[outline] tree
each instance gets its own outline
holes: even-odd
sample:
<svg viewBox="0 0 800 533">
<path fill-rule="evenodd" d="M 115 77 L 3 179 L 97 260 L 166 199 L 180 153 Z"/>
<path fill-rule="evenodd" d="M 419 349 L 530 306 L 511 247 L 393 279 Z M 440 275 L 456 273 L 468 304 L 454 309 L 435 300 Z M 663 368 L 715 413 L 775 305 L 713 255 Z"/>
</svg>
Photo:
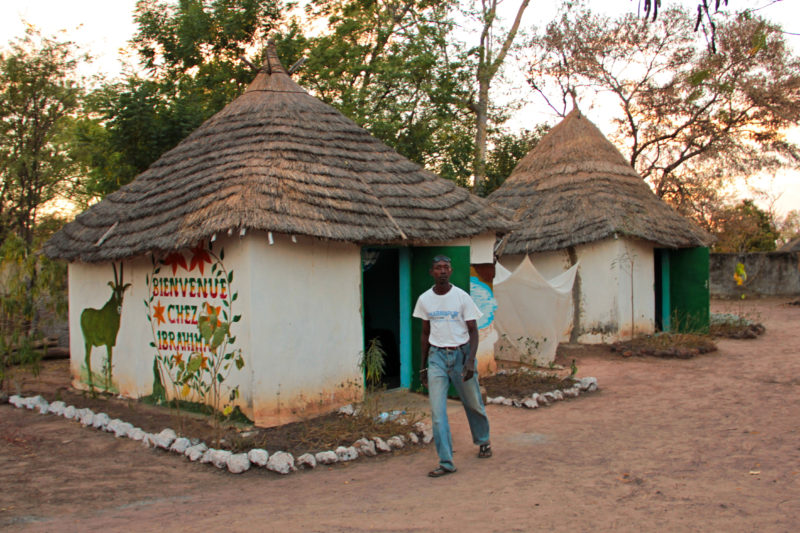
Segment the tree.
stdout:
<svg viewBox="0 0 800 533">
<path fill-rule="evenodd" d="M 136 19 L 140 29 L 133 40 L 149 79 L 130 78 L 124 83 L 108 85 L 88 98 L 92 116 L 75 125 L 75 154 L 86 167 L 90 177 L 84 189 L 87 198 L 102 196 L 125 184 L 244 90 L 254 75 L 253 64 L 261 64 L 268 35 L 276 44 L 278 53 L 287 68 L 302 59 L 303 65 L 293 76 L 315 96 L 327 102 L 406 157 L 463 186 L 469 186 L 474 170 L 477 127 L 475 109 L 484 108 L 481 142 L 490 146 L 504 117 L 490 109 L 487 87 L 503 60 L 518 25 L 519 19 L 499 55 L 493 54 L 490 22 L 480 49 L 467 49 L 453 36 L 458 0 L 318 0 L 306 4 L 304 20 L 284 20 L 281 0 L 183 0 L 176 5 L 159 0 L 146 0 L 137 4 Z M 483 98 L 476 98 L 476 69 L 482 56 L 486 91 Z M 310 25 L 325 28 L 320 34 L 309 36 L 305 32 Z M 231 32 L 225 29 L 230 20 L 234 21 Z M 495 21 L 493 10 L 487 19 Z"/>
<path fill-rule="evenodd" d="M 782 246 L 795 239 L 800 237 L 800 210 L 795 209 L 790 211 L 781 219 L 775 224 L 780 236 L 778 241 L 778 245 Z"/>
<path fill-rule="evenodd" d="M 43 206 L 68 190 L 74 183 L 75 166 L 68 149 L 67 127 L 72 115 L 79 109 L 82 92 L 75 78 L 76 54 L 73 44 L 41 36 L 35 29 L 29 27 L 24 37 L 12 42 L 8 50 L 0 56 L 0 243 L 0 388 L 8 378 L 12 367 L 27 366 L 36 371 L 41 353 L 38 344 L 41 311 L 48 309 L 62 315 L 65 310 L 66 265 L 50 261 L 38 252 L 41 242 L 64 222 L 41 215 Z"/>
<path fill-rule="evenodd" d="M 488 195 L 498 188 L 510 175 L 520 160 L 537 145 L 541 138 L 550 130 L 549 126 L 539 125 L 532 130 L 525 129 L 517 133 L 506 133 L 495 136 L 493 140 L 493 147 L 487 154 L 486 177 L 483 192 Z"/>
<path fill-rule="evenodd" d="M 712 54 L 698 42 L 690 27 L 688 13 L 676 10 L 665 11 L 656 23 L 644 23 L 631 15 L 611 20 L 580 9 L 570 10 L 548 27 L 530 70 L 531 85 L 544 95 L 553 86 L 559 87 L 566 108 L 567 93 L 607 92 L 617 101 L 620 113 L 615 120 L 617 129 L 612 139 L 625 146 L 631 165 L 650 183 L 657 195 L 673 204 L 682 212 L 702 219 L 705 203 L 713 200 L 721 185 L 735 177 L 799 164 L 800 150 L 784 138 L 783 130 L 800 122 L 800 61 L 790 52 L 778 28 L 746 13 L 724 20 L 719 29 L 717 54 Z"/>
<path fill-rule="evenodd" d="M 400 1 L 362 0 L 322 0 L 307 12 L 313 18 L 327 17 L 329 32 L 321 37 L 305 40 L 301 47 L 308 58 L 301 72 L 301 83 L 407 157 L 464 186 L 472 184 L 478 194 L 487 194 L 487 154 L 498 132 L 497 124 L 505 118 L 491 109 L 490 88 L 516 37 L 528 0 L 521 1 L 516 17 L 504 38 L 496 40 L 498 0 L 481 0 L 479 8 L 467 11 L 466 16 L 481 23 L 478 46 L 468 48 L 453 36 L 453 16 L 459 6 L 458 1 L 404 0 Z"/>
<path fill-rule="evenodd" d="M 464 165 L 465 154 L 471 154 L 474 123 L 466 104 L 471 95 L 470 67 L 462 51 L 453 45 L 452 32 L 454 25 L 451 15 L 456 1 L 410 0 L 320 0 L 310 4 L 306 14 L 309 21 L 325 22 L 326 31 L 315 37 L 303 37 L 297 21 L 278 40 L 278 52 L 290 62 L 305 56 L 306 61 L 298 72 L 299 83 L 316 96 L 330 104 L 406 157 L 464 185 L 471 173 L 471 165 Z"/>
<path fill-rule="evenodd" d="M 86 199 L 101 197 L 127 183 L 242 92 L 255 75 L 253 69 L 241 56 L 253 49 L 262 50 L 268 35 L 283 19 L 284 3 L 280 0 L 182 0 L 177 3 L 160 0 L 140 0 L 133 15 L 139 29 L 131 41 L 148 76 L 144 78 L 132 76 L 123 82 L 107 84 L 89 96 L 87 106 L 88 116 L 74 125 L 75 142 L 73 146 L 89 177 L 83 190 Z"/>
<path fill-rule="evenodd" d="M 696 16 L 694 26 L 695 33 L 701 28 L 708 42 L 708 48 L 712 53 L 716 53 L 716 33 L 717 25 L 714 17 L 719 11 L 721 5 L 728 6 L 728 0 L 714 0 L 713 14 L 709 0 L 698 0 L 696 10 Z M 640 0 L 639 4 L 644 10 L 645 19 L 652 17 L 652 21 L 656 21 L 658 16 L 658 11 L 661 6 L 661 0 Z"/>
<path fill-rule="evenodd" d="M 494 42 L 493 35 L 496 28 L 498 0 L 481 0 L 481 7 L 479 16 L 482 26 L 478 45 L 475 50 L 477 57 L 477 64 L 475 68 L 475 78 L 478 87 L 477 98 L 473 98 L 469 106 L 475 116 L 476 127 L 473 168 L 474 182 L 474 191 L 481 195 L 486 195 L 487 181 L 487 168 L 488 127 L 490 100 L 490 87 L 515 39 L 524 13 L 529 4 L 529 0 L 521 0 L 515 19 L 495 54 L 495 47 L 498 43 Z"/>
<path fill-rule="evenodd" d="M 35 29 L 29 27 L 24 37 L 11 43 L 9 51 L 0 56 L 0 236 L 4 240 L 12 234 L 19 236 L 30 251 L 34 238 L 35 230 L 41 207 L 63 193 L 73 177 L 74 164 L 68 152 L 64 127 L 69 116 L 78 110 L 82 91 L 75 78 L 76 57 L 73 43 L 58 41 L 41 36 Z"/>
<path fill-rule="evenodd" d="M 752 200 L 748 199 L 737 205 L 724 208 L 712 217 L 712 226 L 717 238 L 714 248 L 714 252 L 727 253 L 775 251 L 779 233 L 767 212 L 757 207 Z"/>
</svg>

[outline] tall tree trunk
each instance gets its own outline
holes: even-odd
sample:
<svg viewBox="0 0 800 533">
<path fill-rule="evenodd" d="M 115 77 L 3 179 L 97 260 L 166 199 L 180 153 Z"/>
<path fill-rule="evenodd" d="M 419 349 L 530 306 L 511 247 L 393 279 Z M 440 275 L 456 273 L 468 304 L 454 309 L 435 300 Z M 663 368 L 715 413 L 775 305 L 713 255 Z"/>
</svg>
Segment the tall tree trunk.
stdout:
<svg viewBox="0 0 800 533">
<path fill-rule="evenodd" d="M 471 107 L 476 116 L 476 132 L 473 162 L 473 174 L 474 178 L 473 191 L 481 196 L 485 190 L 486 172 L 487 135 L 489 100 L 489 92 L 492 81 L 503 62 L 517 34 L 523 13 L 528 6 L 530 0 L 522 0 L 519 7 L 514 21 L 496 57 L 492 57 L 491 31 L 496 18 L 497 0 L 482 0 L 482 10 L 483 26 L 478 49 L 479 59 L 476 75 L 479 88 L 478 93 L 478 101 Z"/>
<path fill-rule="evenodd" d="M 476 127 L 475 150 L 473 165 L 474 185 L 474 192 L 483 197 L 485 191 L 486 171 L 487 135 L 490 79 L 479 76 L 479 98 L 475 109 L 476 117 Z"/>
</svg>

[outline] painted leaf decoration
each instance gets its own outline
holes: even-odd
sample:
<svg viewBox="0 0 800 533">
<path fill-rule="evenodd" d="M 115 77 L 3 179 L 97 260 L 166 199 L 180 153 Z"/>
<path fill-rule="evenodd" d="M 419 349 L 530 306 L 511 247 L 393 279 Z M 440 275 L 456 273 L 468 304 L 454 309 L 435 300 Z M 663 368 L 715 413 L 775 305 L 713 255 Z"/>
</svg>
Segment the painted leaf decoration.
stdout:
<svg viewBox="0 0 800 533">
<path fill-rule="evenodd" d="M 212 350 L 216 350 L 220 346 L 224 340 L 228 332 L 229 324 L 222 324 L 221 326 L 217 327 L 209 344 Z"/>
<path fill-rule="evenodd" d="M 194 373 L 198 371 L 201 367 L 203 363 L 203 355 L 198 354 L 191 357 L 187 366 L 187 372 Z"/>
<path fill-rule="evenodd" d="M 201 315 L 198 320 L 198 328 L 205 342 L 209 343 L 211 339 L 214 332 L 214 329 L 210 320 L 208 316 L 204 315 Z"/>
</svg>

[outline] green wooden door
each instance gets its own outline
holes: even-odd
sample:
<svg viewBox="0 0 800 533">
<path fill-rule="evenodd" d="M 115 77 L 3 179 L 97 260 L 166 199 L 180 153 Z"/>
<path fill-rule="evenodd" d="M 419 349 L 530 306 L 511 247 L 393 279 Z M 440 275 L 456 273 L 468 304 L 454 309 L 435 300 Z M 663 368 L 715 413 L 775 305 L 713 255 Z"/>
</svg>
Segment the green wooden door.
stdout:
<svg viewBox="0 0 800 533">
<path fill-rule="evenodd" d="M 446 255 L 451 258 L 451 263 L 453 270 L 450 282 L 469 293 L 470 287 L 470 246 L 433 246 L 431 247 L 415 247 L 411 249 L 410 287 L 411 291 L 411 313 L 419 296 L 433 285 L 433 280 L 429 272 L 433 258 L 438 255 Z M 411 390 L 420 390 L 419 370 L 421 363 L 421 353 L 420 340 L 422 323 L 420 319 L 413 318 L 411 332 L 412 363 L 411 382 Z"/>
<path fill-rule="evenodd" d="M 670 330 L 677 332 L 688 332 L 707 333 L 709 329 L 710 316 L 709 267 L 709 249 L 705 247 L 669 250 L 669 284 Z"/>
</svg>

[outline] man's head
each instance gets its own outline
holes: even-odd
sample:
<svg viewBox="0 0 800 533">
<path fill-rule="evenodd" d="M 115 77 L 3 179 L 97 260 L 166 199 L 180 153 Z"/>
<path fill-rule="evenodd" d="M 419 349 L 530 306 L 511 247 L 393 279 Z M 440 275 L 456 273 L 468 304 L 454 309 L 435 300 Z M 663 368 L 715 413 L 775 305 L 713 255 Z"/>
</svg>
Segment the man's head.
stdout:
<svg viewBox="0 0 800 533">
<path fill-rule="evenodd" d="M 433 258 L 430 271 L 431 276 L 433 277 L 437 284 L 444 284 L 449 283 L 449 278 L 452 273 L 451 260 L 449 257 L 442 255 L 438 255 Z"/>
</svg>

